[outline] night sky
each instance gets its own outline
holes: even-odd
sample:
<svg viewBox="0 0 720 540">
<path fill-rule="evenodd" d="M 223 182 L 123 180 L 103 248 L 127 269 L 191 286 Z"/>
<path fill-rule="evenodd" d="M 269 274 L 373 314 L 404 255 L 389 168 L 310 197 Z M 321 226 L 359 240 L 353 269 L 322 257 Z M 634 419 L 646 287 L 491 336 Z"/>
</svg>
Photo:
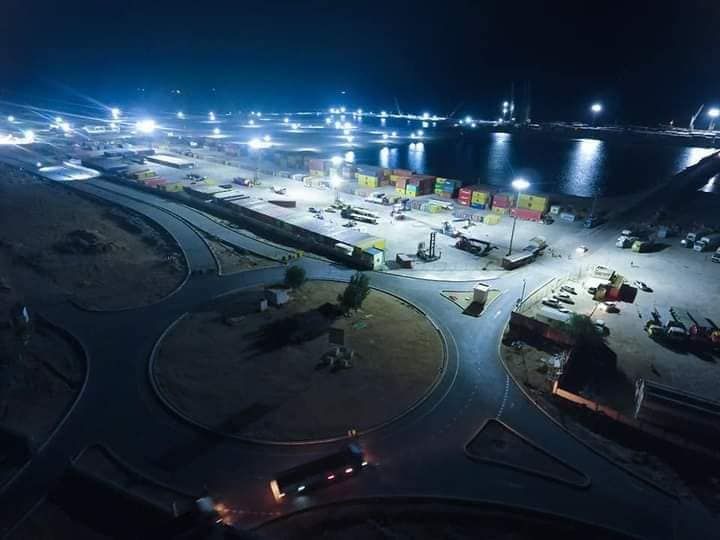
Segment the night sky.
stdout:
<svg viewBox="0 0 720 540">
<path fill-rule="evenodd" d="M 433 2 L 244 1 L 226 2 L 174 0 L 66 2 L 5 0 L 0 7 L 0 91 L 4 100 L 26 102 L 49 97 L 72 100 L 86 94 L 107 103 L 129 103 L 149 106 L 277 110 L 316 109 L 339 103 L 354 107 L 396 109 L 395 98 L 402 112 L 471 113 L 488 118 L 496 116 L 501 101 L 508 97 L 512 80 L 520 97 L 525 80 L 532 82 L 534 120 L 586 120 L 588 103 L 599 99 L 605 104 L 609 121 L 654 123 L 674 120 L 684 124 L 700 103 L 720 105 L 720 2 L 710 0 L 598 2 L 461 2 L 448 0 Z M 169 94 L 174 87 L 182 90 L 181 96 Z"/>
</svg>

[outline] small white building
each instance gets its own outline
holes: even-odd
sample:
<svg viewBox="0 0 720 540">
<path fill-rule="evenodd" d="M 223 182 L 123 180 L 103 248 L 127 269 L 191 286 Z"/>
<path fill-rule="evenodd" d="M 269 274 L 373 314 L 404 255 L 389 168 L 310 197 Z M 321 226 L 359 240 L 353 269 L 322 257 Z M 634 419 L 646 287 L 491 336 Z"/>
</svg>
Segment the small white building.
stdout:
<svg viewBox="0 0 720 540">
<path fill-rule="evenodd" d="M 473 302 L 484 304 L 487 300 L 490 287 L 488 284 L 482 283 L 477 283 L 473 289 Z"/>
<path fill-rule="evenodd" d="M 270 305 L 277 307 L 286 304 L 289 300 L 289 296 L 287 290 L 279 288 L 272 288 L 264 290 L 265 297 Z"/>
</svg>

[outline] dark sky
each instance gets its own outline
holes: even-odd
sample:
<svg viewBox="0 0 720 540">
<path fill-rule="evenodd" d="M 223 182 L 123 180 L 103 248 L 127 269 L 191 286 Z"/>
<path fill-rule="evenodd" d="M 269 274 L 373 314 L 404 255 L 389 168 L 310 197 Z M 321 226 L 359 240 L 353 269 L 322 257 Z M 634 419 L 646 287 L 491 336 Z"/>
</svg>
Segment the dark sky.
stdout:
<svg viewBox="0 0 720 540">
<path fill-rule="evenodd" d="M 596 2 L 506 1 L 502 2 L 437 0 L 433 2 L 317 1 L 270 1 L 127 0 L 82 2 L 4 0 L 0 8 L 0 86 L 4 99 L 28 101 L 37 96 L 69 97 L 73 91 L 111 103 L 141 102 L 139 88 L 145 88 L 145 103 L 171 106 L 257 108 L 281 110 L 324 107 L 343 102 L 349 106 L 395 108 L 395 97 L 403 111 L 427 110 L 447 115 L 461 103 L 460 111 L 490 117 L 496 115 L 502 99 L 507 98 L 512 80 L 521 89 L 526 79 L 532 83 L 534 119 L 586 119 L 589 102 L 598 99 L 606 105 L 608 118 L 626 122 L 685 121 L 700 103 L 720 103 L 720 2 L 712 0 Z M 181 88 L 182 96 L 170 96 L 171 88 Z"/>
</svg>

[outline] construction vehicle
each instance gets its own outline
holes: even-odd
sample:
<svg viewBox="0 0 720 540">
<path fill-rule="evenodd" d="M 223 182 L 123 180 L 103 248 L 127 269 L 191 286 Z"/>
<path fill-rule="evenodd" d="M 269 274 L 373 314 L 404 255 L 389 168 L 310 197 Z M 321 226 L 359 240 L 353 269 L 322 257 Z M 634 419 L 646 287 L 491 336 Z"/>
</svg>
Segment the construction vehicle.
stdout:
<svg viewBox="0 0 720 540">
<path fill-rule="evenodd" d="M 430 262 L 438 260 L 441 258 L 441 254 L 436 253 L 436 234 L 438 234 L 434 231 L 430 233 L 429 244 L 427 245 L 423 242 L 419 242 L 416 255 L 419 259 L 426 262 Z"/>
<path fill-rule="evenodd" d="M 440 232 L 445 235 L 454 238 L 460 235 L 460 232 L 448 221 L 443 221 Z"/>
<path fill-rule="evenodd" d="M 478 256 L 485 256 L 492 250 L 497 248 L 497 246 L 493 246 L 490 242 L 464 236 L 460 236 L 454 247 Z"/>
<path fill-rule="evenodd" d="M 547 243 L 544 237 L 538 236 L 530 239 L 529 244 L 521 251 L 534 254 L 535 255 L 541 255 L 547 246 Z"/>
</svg>

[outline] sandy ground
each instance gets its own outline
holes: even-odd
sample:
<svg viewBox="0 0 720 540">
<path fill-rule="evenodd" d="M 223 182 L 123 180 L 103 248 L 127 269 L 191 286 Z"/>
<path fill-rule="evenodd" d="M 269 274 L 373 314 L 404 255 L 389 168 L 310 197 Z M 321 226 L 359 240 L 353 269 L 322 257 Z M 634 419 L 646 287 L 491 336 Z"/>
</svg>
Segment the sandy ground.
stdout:
<svg viewBox="0 0 720 540">
<path fill-rule="evenodd" d="M 444 363 L 442 343 L 439 335 L 423 315 L 389 295 L 372 290 L 361 310 L 349 318 L 340 317 L 335 324 L 345 329 L 345 341 L 356 353 L 352 368 L 335 371 L 319 366 L 322 355 L 330 350 L 327 331 L 331 321 L 316 310 L 325 303 L 333 304 L 345 285 L 332 282 L 309 282 L 293 293 L 291 302 L 281 309 L 271 308 L 262 313 L 248 314 L 235 326 L 224 325 L 221 312 L 235 311 L 242 302 L 252 302 L 252 292 L 240 295 L 228 303 L 191 314 L 172 331 L 163 343 L 155 367 L 155 376 L 161 391 L 176 407 L 201 423 L 242 436 L 273 440 L 301 440 L 345 435 L 349 429 L 362 430 L 386 421 L 403 412 L 426 392 L 436 379 Z M 294 331 L 290 320 L 305 320 L 319 335 L 293 341 L 287 339 Z"/>
<path fill-rule="evenodd" d="M 211 236 L 204 235 L 205 240 L 209 246 L 219 263 L 220 269 L 220 273 L 223 275 L 233 274 L 238 272 L 272 266 L 276 266 L 278 263 L 248 253 L 244 253 L 233 247 Z"/>
<path fill-rule="evenodd" d="M 100 534 L 83 524 L 79 522 L 54 503 L 45 501 L 36 508 L 13 534 L 9 536 L 9 540 L 25 540 L 29 539 L 38 540 L 109 540 L 110 537 Z"/>
<path fill-rule="evenodd" d="M 374 503 L 355 503 L 332 506 L 319 511 L 302 512 L 259 528 L 257 532 L 260 539 L 287 540 L 314 538 L 322 538 L 330 540 L 371 540 L 404 539 L 427 540 L 445 539 L 466 540 L 525 540 L 541 538 L 552 538 L 556 540 L 567 540 L 581 538 L 588 540 L 609 540 L 625 538 L 606 531 L 597 531 L 588 527 L 552 519 L 491 511 L 467 505 L 430 501 L 411 503 L 385 500 Z"/>
<path fill-rule="evenodd" d="M 10 324 L 12 308 L 19 302 L 19 295 L 12 288 L 0 290 L 0 426 L 25 436 L 34 447 L 45 441 L 76 397 L 84 381 L 85 367 L 80 351 L 64 335 L 37 320 L 33 320 L 32 331 L 22 335 Z M 0 481 L 18 465 L 7 462 L 0 466 Z M 7 287 L 12 287 L 12 282 L 6 282 Z"/>
<path fill-rule="evenodd" d="M 11 279 L 18 289 L 46 301 L 69 298 L 89 307 L 108 309 L 139 306 L 159 300 L 175 289 L 185 276 L 185 261 L 177 245 L 164 233 L 133 213 L 85 199 L 60 186 L 40 181 L 13 168 L 2 166 L 0 170 L 0 275 Z"/>
</svg>

